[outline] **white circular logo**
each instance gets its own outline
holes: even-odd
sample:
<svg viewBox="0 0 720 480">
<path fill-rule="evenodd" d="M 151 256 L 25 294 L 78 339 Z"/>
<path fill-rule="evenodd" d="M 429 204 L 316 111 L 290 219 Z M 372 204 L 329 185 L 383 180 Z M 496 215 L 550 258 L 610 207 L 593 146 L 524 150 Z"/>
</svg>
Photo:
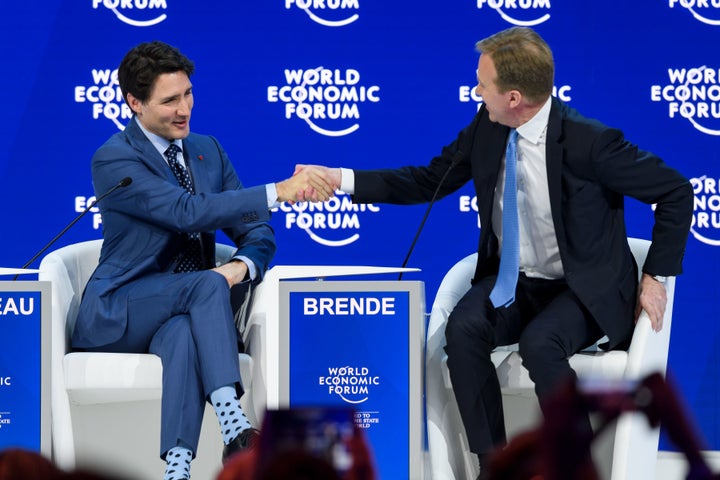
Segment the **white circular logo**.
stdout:
<svg viewBox="0 0 720 480">
<path fill-rule="evenodd" d="M 362 367 L 358 368 L 347 366 L 341 367 L 329 367 L 327 375 L 318 377 L 318 384 L 327 387 L 329 395 L 337 395 L 345 402 L 351 404 L 359 404 L 368 400 L 371 387 L 380 385 L 380 377 L 371 375 L 367 367 Z"/>
<path fill-rule="evenodd" d="M 519 26 L 534 26 L 545 22 L 550 19 L 550 14 L 546 12 L 551 9 L 550 0 L 477 0 L 477 8 L 480 9 L 487 7 L 494 10 L 508 23 Z"/>
<path fill-rule="evenodd" d="M 651 85 L 651 102 L 667 102 L 669 119 L 679 117 L 687 120 L 699 131 L 706 134 L 716 136 L 720 135 L 720 71 L 703 66 L 695 68 L 668 68 L 669 83 L 665 85 Z"/>
<path fill-rule="evenodd" d="M 139 27 L 149 27 L 160 23 L 167 18 L 167 4 L 166 0 L 92 0 L 93 9 L 97 9 L 101 6 L 113 12 L 120 21 L 129 25 Z"/>
<path fill-rule="evenodd" d="M 669 7 L 673 8 L 676 6 L 687 9 L 691 13 L 694 18 L 703 23 L 710 25 L 716 26 L 720 25 L 720 1 L 716 0 L 669 0 Z"/>
<path fill-rule="evenodd" d="M 360 84 L 360 72 L 355 69 L 329 69 L 322 67 L 308 69 L 285 69 L 285 86 L 269 86 L 267 90 L 267 100 L 271 103 L 282 102 L 285 106 L 285 119 L 298 118 L 306 122 L 312 130 L 322 135 L 333 137 L 349 135 L 359 129 L 360 105 L 367 103 L 376 103 L 380 101 L 379 94 L 380 87 L 375 85 L 367 86 Z"/>
<path fill-rule="evenodd" d="M 132 116 L 132 111 L 124 101 L 118 80 L 117 69 L 93 69 L 91 72 L 92 82 L 88 85 L 79 85 L 74 88 L 74 98 L 76 103 L 90 103 L 92 106 L 92 115 L 95 120 L 102 118 L 112 121 L 121 132 L 125 127 L 121 120 L 129 120 Z"/>
<path fill-rule="evenodd" d="M 332 247 L 342 247 L 353 243 L 360 238 L 360 214 L 365 212 L 372 213 L 378 213 L 380 208 L 372 204 L 354 204 L 350 196 L 338 190 L 336 196 L 323 203 L 302 202 L 290 205 L 284 202 L 274 211 L 281 210 L 285 215 L 285 229 L 290 230 L 296 228 L 305 231 L 312 240 L 321 245 Z"/>
<path fill-rule="evenodd" d="M 695 194 L 694 205 L 694 212 L 690 232 L 695 238 L 703 243 L 713 246 L 720 246 L 720 192 L 718 189 L 720 182 L 718 179 L 708 178 L 705 174 L 704 176 L 690 179 Z"/>
<path fill-rule="evenodd" d="M 321 25 L 332 27 L 342 27 L 350 24 L 356 21 L 359 17 L 359 0 L 285 0 L 285 8 L 289 10 L 294 7 L 301 9 L 315 22 Z"/>
</svg>

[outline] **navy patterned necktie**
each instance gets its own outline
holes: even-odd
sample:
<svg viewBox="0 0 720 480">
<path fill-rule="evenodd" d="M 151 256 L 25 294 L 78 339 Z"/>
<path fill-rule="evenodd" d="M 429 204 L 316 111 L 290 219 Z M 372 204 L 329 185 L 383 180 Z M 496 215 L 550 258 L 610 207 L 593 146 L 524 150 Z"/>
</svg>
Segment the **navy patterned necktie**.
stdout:
<svg viewBox="0 0 720 480">
<path fill-rule="evenodd" d="M 190 272 L 201 270 L 203 262 L 201 252 L 200 237 L 199 233 L 187 233 L 186 244 L 182 258 L 174 271 L 177 273 Z M 181 150 L 176 144 L 170 144 L 165 153 L 170 167 L 179 183 L 189 194 L 194 195 L 194 187 L 188 171 L 177 159 L 177 155 Z"/>
<path fill-rule="evenodd" d="M 509 136 L 506 152 L 505 182 L 503 196 L 502 229 L 502 247 L 499 270 L 495 285 L 490 295 L 490 299 L 494 307 L 504 306 L 506 307 L 514 303 L 516 286 L 519 272 L 519 232 L 517 202 L 517 176 L 516 172 L 517 152 L 517 131 L 512 129 Z"/>
</svg>

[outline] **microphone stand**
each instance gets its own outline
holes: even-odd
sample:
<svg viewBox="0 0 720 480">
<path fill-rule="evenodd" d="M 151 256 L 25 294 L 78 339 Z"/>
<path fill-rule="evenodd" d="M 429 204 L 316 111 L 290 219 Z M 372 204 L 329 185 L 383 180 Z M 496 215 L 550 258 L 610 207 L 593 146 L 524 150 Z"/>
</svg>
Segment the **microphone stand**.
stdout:
<svg viewBox="0 0 720 480">
<path fill-rule="evenodd" d="M 27 268 L 38 258 L 44 253 L 75 224 L 91 210 L 100 201 L 119 188 L 128 186 L 132 183 L 132 179 L 129 177 L 125 177 L 116 185 L 109 190 L 104 194 L 97 198 L 88 206 L 69 224 L 62 230 L 39 251 L 27 262 L 20 268 L 24 269 Z M 13 278 L 13 282 L 17 280 L 20 274 L 16 274 Z"/>
<path fill-rule="evenodd" d="M 453 157 L 451 163 L 440 180 L 432 197 L 429 203 L 423 218 L 412 242 L 409 250 L 402 264 L 401 268 L 405 268 L 409 260 L 411 254 L 427 219 L 441 187 L 452 168 L 461 160 L 464 155 L 463 151 L 457 151 Z M 402 280 L 403 272 L 399 272 L 398 281 Z"/>
</svg>

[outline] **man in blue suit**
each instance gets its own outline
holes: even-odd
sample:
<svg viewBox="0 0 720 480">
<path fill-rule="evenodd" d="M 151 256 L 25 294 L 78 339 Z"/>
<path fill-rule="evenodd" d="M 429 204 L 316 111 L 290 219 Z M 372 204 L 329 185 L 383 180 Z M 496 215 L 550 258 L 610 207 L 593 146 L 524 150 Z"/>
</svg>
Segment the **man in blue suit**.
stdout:
<svg viewBox="0 0 720 480">
<path fill-rule="evenodd" d="M 415 204 L 430 201 L 436 192 L 440 199 L 472 181 L 475 187 L 481 227 L 476 270 L 471 287 L 450 315 L 445 332 L 449 372 L 471 450 L 479 456 L 482 478 L 486 478 L 488 454 L 506 442 L 500 387 L 490 355 L 495 346 L 519 343 L 520 353 L 541 401 L 561 383 L 575 378 L 567 358 L 607 335 L 609 348 L 624 348 L 629 342 L 639 311 L 645 308 L 655 330 L 661 330 L 666 301 L 663 277 L 679 275 L 693 212 L 693 192 L 690 182 L 656 156 L 626 141 L 621 131 L 590 120 L 552 96 L 555 63 L 547 43 L 530 28 L 512 27 L 478 42 L 477 93 L 484 103 L 470 124 L 426 166 L 371 171 L 331 169 L 334 180 L 359 203 Z M 656 206 L 652 241 L 638 286 L 636 264 L 628 245 L 624 217 L 625 195 Z M 297 171 L 325 168 L 299 165 Z"/>
<path fill-rule="evenodd" d="M 310 172 L 276 183 L 244 189 L 226 153 L 214 137 L 190 133 L 189 124 L 194 101 L 190 79 L 195 65 L 175 48 L 158 41 L 140 44 L 128 52 L 119 66 L 118 77 L 123 96 L 134 115 L 123 132 L 117 133 L 98 149 L 92 160 L 93 185 L 98 195 L 108 191 L 127 177 L 133 179 L 129 187 L 116 190 L 99 204 L 103 220 L 103 243 L 99 264 L 86 286 L 72 338 L 73 347 L 90 351 L 156 353 L 163 363 L 163 387 L 160 454 L 167 462 L 165 480 L 189 478 L 190 462 L 196 453 L 205 401 L 211 401 L 220 421 L 225 446 L 223 458 L 241 449 L 253 447 L 257 434 L 241 411 L 239 400 L 243 392 L 238 365 L 238 340 L 230 298 L 230 289 L 261 280 L 276 250 L 273 231 L 269 225 L 270 208 L 278 202 L 296 200 L 296 192 L 311 189 L 317 193 L 316 202 L 331 197 L 335 188 L 322 173 Z M 238 248 L 232 260 L 227 264 L 215 266 L 215 230 L 222 229 Z"/>
</svg>

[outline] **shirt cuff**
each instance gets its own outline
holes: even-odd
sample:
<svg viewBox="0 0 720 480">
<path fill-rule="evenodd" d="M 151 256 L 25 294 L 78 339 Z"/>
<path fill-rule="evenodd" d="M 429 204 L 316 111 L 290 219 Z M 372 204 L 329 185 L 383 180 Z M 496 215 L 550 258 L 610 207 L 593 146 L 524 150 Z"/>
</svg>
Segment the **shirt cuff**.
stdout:
<svg viewBox="0 0 720 480">
<path fill-rule="evenodd" d="M 241 255 L 237 255 L 232 258 L 232 260 L 239 260 L 243 262 L 247 265 L 248 269 L 248 275 L 250 279 L 254 281 L 257 275 L 257 268 L 254 263 L 248 257 Z"/>
<path fill-rule="evenodd" d="M 341 168 L 341 182 L 340 189 L 347 194 L 354 194 L 355 188 L 355 184 L 354 173 L 353 169 Z"/>
<path fill-rule="evenodd" d="M 277 207 L 279 205 L 277 201 L 278 197 L 275 183 L 266 183 L 266 188 L 267 204 L 269 209 Z"/>
</svg>

